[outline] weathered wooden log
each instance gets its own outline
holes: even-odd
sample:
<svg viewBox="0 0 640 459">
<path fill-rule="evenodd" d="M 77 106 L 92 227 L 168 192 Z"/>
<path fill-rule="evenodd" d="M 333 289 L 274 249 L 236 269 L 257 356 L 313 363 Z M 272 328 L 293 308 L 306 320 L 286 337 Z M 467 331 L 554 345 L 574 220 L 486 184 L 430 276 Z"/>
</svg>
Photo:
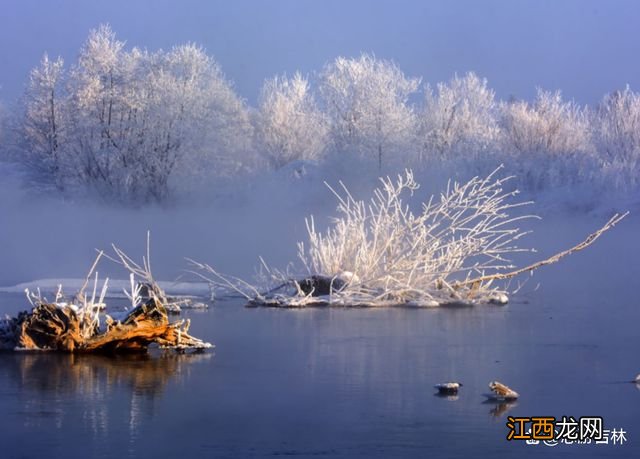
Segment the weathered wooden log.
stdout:
<svg viewBox="0 0 640 459">
<path fill-rule="evenodd" d="M 82 340 L 80 329 L 80 321 L 75 311 L 68 307 L 59 307 L 53 304 L 41 304 L 34 308 L 30 314 L 22 315 L 23 319 L 19 324 L 16 347 L 23 349 L 55 349 L 73 352 L 81 344 Z"/>
<path fill-rule="evenodd" d="M 101 331 L 96 327 L 90 330 L 82 330 L 83 325 L 78 314 L 72 307 L 53 304 L 38 304 L 30 313 L 24 312 L 4 323 L 0 335 L 0 348 L 7 349 L 40 350 L 52 350 L 66 352 L 145 352 L 152 343 L 161 347 L 179 349 L 204 349 L 212 346 L 188 334 L 190 322 L 183 320 L 173 323 L 169 323 L 166 308 L 154 298 L 131 311 L 122 322 L 108 320 L 106 331 Z"/>
</svg>

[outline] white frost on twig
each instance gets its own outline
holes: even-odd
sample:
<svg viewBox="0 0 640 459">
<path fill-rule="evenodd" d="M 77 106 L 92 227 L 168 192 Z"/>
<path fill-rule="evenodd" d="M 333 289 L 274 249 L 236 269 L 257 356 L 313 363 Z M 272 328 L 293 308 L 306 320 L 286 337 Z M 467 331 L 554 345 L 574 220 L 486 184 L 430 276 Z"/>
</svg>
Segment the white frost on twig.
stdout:
<svg viewBox="0 0 640 459">
<path fill-rule="evenodd" d="M 198 277 L 215 285 L 235 291 L 254 303 L 293 306 L 316 304 L 355 305 L 432 304 L 487 302 L 506 303 L 506 286 L 497 282 L 557 261 L 564 256 L 586 247 L 627 215 L 616 215 L 604 226 L 581 244 L 538 263 L 517 270 L 511 259 L 515 253 L 535 251 L 517 246 L 522 237 L 529 233 L 518 226 L 523 220 L 540 218 L 530 214 L 511 216 L 512 211 L 532 202 L 509 202 L 519 191 L 506 191 L 503 185 L 513 177 L 498 178 L 502 165 L 485 178 L 475 177 L 463 184 L 449 181 L 445 191 L 423 203 L 420 212 L 414 213 L 404 197 L 412 197 L 420 187 L 410 169 L 394 178 L 382 178 L 370 201 L 357 200 L 341 181 L 339 191 L 326 184 L 338 201 L 338 215 L 325 232 L 317 230 L 313 216 L 306 219 L 308 241 L 298 243 L 298 258 L 304 268 L 295 276 L 272 269 L 261 259 L 262 280 L 270 281 L 269 290 L 263 290 L 240 279 L 223 275 L 210 266 L 190 260 Z M 319 298 L 311 292 L 303 290 L 298 282 L 306 276 L 318 276 L 332 281 L 328 298 Z M 332 288 L 336 279 L 340 280 L 341 288 Z"/>
</svg>

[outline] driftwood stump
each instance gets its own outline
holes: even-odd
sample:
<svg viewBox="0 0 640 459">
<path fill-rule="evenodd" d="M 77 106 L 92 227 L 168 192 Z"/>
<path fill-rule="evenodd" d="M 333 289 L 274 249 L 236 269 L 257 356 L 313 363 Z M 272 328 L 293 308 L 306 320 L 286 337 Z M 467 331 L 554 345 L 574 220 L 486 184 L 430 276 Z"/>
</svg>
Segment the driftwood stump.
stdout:
<svg viewBox="0 0 640 459">
<path fill-rule="evenodd" d="M 82 342 L 80 327 L 80 321 L 75 311 L 68 307 L 62 308 L 52 304 L 41 304 L 34 308 L 31 313 L 23 312 L 18 316 L 16 326 L 16 342 L 14 347 L 22 349 L 58 349 L 72 352 L 77 349 Z"/>
<path fill-rule="evenodd" d="M 179 349 L 202 349 L 211 347 L 211 345 L 188 334 L 189 321 L 169 322 L 166 309 L 158 300 L 153 299 L 135 308 L 121 322 L 108 319 L 106 329 L 101 331 L 98 327 L 88 330 L 82 330 L 83 325 L 78 314 L 73 308 L 54 304 L 38 304 L 30 313 L 22 312 L 15 318 L 5 321 L 0 332 L 0 348 L 5 349 L 38 350 L 51 350 L 67 352 L 144 352 L 154 343 L 161 347 Z"/>
</svg>

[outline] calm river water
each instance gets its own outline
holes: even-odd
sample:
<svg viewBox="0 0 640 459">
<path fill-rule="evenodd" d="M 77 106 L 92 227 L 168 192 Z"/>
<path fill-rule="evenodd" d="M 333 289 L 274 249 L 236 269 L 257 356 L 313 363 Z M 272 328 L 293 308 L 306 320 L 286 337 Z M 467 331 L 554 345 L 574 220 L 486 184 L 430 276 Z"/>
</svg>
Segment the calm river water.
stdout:
<svg viewBox="0 0 640 459">
<path fill-rule="evenodd" d="M 220 302 L 205 312 L 190 312 L 193 334 L 216 344 L 215 352 L 201 355 L 153 355 L 144 358 L 12 353 L 0 354 L 1 458 L 244 458 L 276 456 L 344 458 L 349 457 L 554 457 L 559 453 L 574 457 L 640 457 L 640 388 L 628 382 L 640 371 L 640 344 L 637 270 L 619 269 L 637 265 L 632 253 L 620 252 L 615 257 L 607 256 L 616 243 L 612 240 L 548 270 L 533 280 L 543 283 L 537 291 L 529 284 L 509 305 L 454 309 L 313 309 L 299 310 L 247 309 L 238 301 Z M 521 441 L 507 441 L 507 417 L 562 416 L 602 416 L 605 429 L 624 429 L 626 441 L 621 445 L 528 445 Z M 482 394 L 495 378 L 519 391 L 521 399 L 511 405 L 488 404 Z M 432 385 L 452 378 L 464 384 L 457 399 L 435 397 Z M 26 303 L 21 295 L 0 295 L 0 312 L 14 313 Z"/>
</svg>

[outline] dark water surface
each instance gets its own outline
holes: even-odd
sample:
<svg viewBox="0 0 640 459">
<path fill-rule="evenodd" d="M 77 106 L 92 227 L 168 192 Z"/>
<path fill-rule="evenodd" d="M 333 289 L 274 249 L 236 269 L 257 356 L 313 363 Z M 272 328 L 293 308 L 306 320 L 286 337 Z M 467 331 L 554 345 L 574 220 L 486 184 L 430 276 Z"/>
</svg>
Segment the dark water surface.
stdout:
<svg viewBox="0 0 640 459">
<path fill-rule="evenodd" d="M 228 458 L 279 456 L 312 457 L 557 457 L 558 453 L 574 457 L 640 457 L 640 391 L 634 384 L 618 382 L 631 379 L 640 371 L 640 310 L 637 302 L 638 270 L 618 267 L 637 267 L 634 253 L 620 252 L 613 258 L 608 251 L 616 245 L 615 240 L 544 272 L 540 290 L 526 289 L 505 307 L 487 306 L 463 309 L 315 309 L 299 310 L 245 309 L 240 302 L 221 302 L 205 312 L 190 312 L 193 334 L 217 344 L 216 352 L 202 355 L 153 355 L 147 358 L 8 353 L 0 355 L 1 458 Z M 603 416 L 606 428 L 625 429 L 627 441 L 624 445 L 531 445 L 507 440 L 506 416 Z M 522 398 L 510 406 L 485 403 L 488 382 L 496 378 L 520 392 Z M 456 401 L 434 396 L 433 384 L 451 379 L 465 383 Z M 0 295 L 0 312 L 13 313 L 25 304 L 21 295 Z"/>
</svg>

